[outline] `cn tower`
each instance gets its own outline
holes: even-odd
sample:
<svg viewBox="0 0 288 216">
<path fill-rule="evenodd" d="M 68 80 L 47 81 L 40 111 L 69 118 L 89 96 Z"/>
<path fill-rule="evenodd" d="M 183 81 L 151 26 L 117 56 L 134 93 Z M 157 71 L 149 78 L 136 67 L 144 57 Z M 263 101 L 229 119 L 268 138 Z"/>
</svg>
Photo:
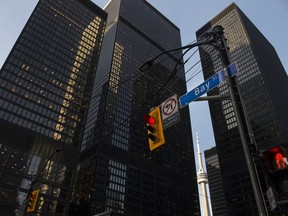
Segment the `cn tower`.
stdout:
<svg viewBox="0 0 288 216">
<path fill-rule="evenodd" d="M 196 132 L 197 146 L 198 156 L 199 170 L 197 173 L 197 181 L 199 185 L 200 183 L 201 189 L 200 195 L 202 198 L 203 213 L 204 215 L 202 216 L 210 216 L 209 206 L 208 202 L 208 198 L 207 194 L 206 185 L 208 182 L 207 174 L 205 172 L 203 168 L 202 160 L 202 156 L 200 150 L 199 140 L 198 136 L 198 132 Z"/>
</svg>

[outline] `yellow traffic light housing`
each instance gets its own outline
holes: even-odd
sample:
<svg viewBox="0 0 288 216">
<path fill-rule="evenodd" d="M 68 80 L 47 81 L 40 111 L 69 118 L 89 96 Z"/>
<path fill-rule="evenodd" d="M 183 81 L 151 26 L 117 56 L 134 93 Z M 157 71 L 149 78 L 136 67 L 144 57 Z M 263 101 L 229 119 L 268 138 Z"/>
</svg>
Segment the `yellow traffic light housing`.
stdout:
<svg viewBox="0 0 288 216">
<path fill-rule="evenodd" d="M 165 140 L 164 135 L 162 122 L 160 110 L 160 107 L 157 107 L 157 108 L 153 110 L 148 114 L 147 113 L 144 117 L 145 122 L 147 123 L 147 127 L 149 144 L 150 151 L 155 150 L 153 149 L 157 148 L 162 145 L 165 144 Z"/>
<path fill-rule="evenodd" d="M 29 195 L 29 196 L 27 208 L 27 212 L 33 212 L 35 210 L 36 204 L 38 198 L 39 192 L 41 190 L 36 190 L 32 191 Z"/>
</svg>

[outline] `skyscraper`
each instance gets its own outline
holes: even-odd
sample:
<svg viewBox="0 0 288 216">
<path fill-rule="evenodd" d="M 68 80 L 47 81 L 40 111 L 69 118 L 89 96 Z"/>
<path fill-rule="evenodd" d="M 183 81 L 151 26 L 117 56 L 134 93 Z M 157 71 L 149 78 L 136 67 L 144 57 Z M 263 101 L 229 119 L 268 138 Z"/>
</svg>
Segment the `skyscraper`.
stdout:
<svg viewBox="0 0 288 216">
<path fill-rule="evenodd" d="M 184 72 L 181 59 L 181 53 L 173 53 L 159 57 L 149 71 L 144 73 L 137 70 L 143 63 L 161 53 L 174 48 L 181 47 L 180 30 L 145 0 L 111 0 L 104 10 L 108 13 L 107 26 L 93 90 L 84 137 L 82 145 L 81 162 L 78 166 L 76 179 L 74 199 L 76 210 L 82 207 L 84 214 L 86 207 L 91 206 L 91 214 L 114 210 L 130 215 L 148 216 L 153 215 L 199 215 L 199 205 L 196 174 L 189 114 L 188 107 L 180 110 L 181 121 L 164 130 L 166 143 L 152 152 L 149 149 L 146 125 L 143 114 L 149 113 L 151 108 L 158 106 L 167 99 L 176 94 L 181 95 L 186 92 L 186 85 Z M 168 78 L 180 58 L 180 64 L 176 76 L 163 90 L 157 92 Z M 152 98 L 151 96 L 156 93 L 158 94 Z"/>
<path fill-rule="evenodd" d="M 219 166 L 219 161 L 216 147 L 212 148 L 204 151 L 208 178 L 209 180 L 209 185 L 211 201 L 213 216 L 228 216 L 226 201 L 224 192 L 223 187 L 222 179 L 221 170 Z"/>
<path fill-rule="evenodd" d="M 203 36 L 205 32 L 210 31 L 214 26 L 219 25 L 223 26 L 229 49 L 232 63 L 236 62 L 238 70 L 237 79 L 240 91 L 242 95 L 245 117 L 248 123 L 249 135 L 249 146 L 252 153 L 258 153 L 272 146 L 280 146 L 287 147 L 288 133 L 288 116 L 286 111 L 288 107 L 287 94 L 283 93 L 287 91 L 288 81 L 287 75 L 273 47 L 240 9 L 233 3 L 214 18 L 198 30 L 196 34 L 199 39 Z M 258 215 L 252 188 L 241 144 L 236 120 L 231 101 L 227 99 L 223 100 L 219 100 L 209 101 L 209 104 L 214 132 L 221 170 L 225 196 L 229 215 Z M 217 72 L 223 67 L 217 51 L 211 47 L 203 46 L 200 50 L 203 71 L 205 79 Z M 227 86 L 225 82 L 214 89 L 207 95 L 223 94 L 227 93 Z M 262 192 L 265 198 L 266 191 L 265 182 L 262 186 Z M 277 211 L 285 207 L 279 205 Z M 258 172 L 261 180 L 261 171 Z M 257 159 L 255 159 L 256 165 L 258 167 Z"/>
<path fill-rule="evenodd" d="M 15 215 L 23 210 L 25 197 L 30 187 L 40 189 L 40 193 L 35 212 L 42 215 L 63 215 L 68 213 L 72 186 L 72 181 L 83 132 L 83 126 L 87 112 L 87 108 L 102 42 L 107 16 L 106 12 L 88 0 L 61 1 L 47 0 L 40 0 L 37 5 L 11 51 L 1 70 L 0 79 L 0 170 L 0 209 L 1 215 Z"/>
</svg>

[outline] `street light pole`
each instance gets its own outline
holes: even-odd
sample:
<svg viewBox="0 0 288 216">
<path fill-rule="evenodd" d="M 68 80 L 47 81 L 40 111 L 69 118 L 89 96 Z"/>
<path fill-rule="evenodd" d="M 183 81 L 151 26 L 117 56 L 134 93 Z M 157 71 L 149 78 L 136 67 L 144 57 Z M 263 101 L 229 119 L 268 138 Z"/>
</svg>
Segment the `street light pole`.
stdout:
<svg viewBox="0 0 288 216">
<path fill-rule="evenodd" d="M 212 31 L 205 34 L 204 36 L 208 38 L 212 36 L 214 38 L 207 41 L 201 42 L 196 43 L 178 48 L 171 50 L 166 51 L 161 53 L 149 61 L 146 62 L 138 69 L 143 72 L 148 70 L 153 64 L 158 57 L 164 54 L 179 50 L 190 49 L 197 46 L 208 45 L 212 46 L 218 50 L 220 54 L 222 62 L 225 67 L 226 81 L 228 88 L 229 99 L 230 99 L 233 107 L 238 127 L 241 142 L 243 149 L 244 154 L 246 161 L 255 199 L 259 216 L 266 216 L 267 212 L 265 207 L 259 183 L 257 177 L 255 169 L 248 145 L 243 122 L 247 123 L 244 118 L 243 121 L 240 115 L 240 110 L 237 104 L 237 99 L 234 91 L 240 91 L 236 88 L 235 90 L 233 87 L 235 80 L 232 80 L 228 72 L 228 67 L 230 64 L 230 58 L 228 54 L 228 51 L 226 43 L 226 39 L 223 32 L 224 28 L 221 26 L 215 26 Z M 218 94 L 216 98 L 220 97 Z"/>
<path fill-rule="evenodd" d="M 24 202 L 24 209 L 22 210 L 22 214 L 21 214 L 22 216 L 25 215 L 26 212 L 28 207 L 28 201 L 33 190 L 34 185 L 35 185 L 38 180 L 39 177 L 45 168 L 48 163 L 56 153 L 63 151 L 63 148 L 57 148 L 49 157 L 45 163 L 42 167 L 40 171 L 37 174 L 37 175 L 32 178 L 30 186 L 28 191 L 27 194 L 26 198 Z"/>
<path fill-rule="evenodd" d="M 244 154 L 246 161 L 251 182 L 258 211 L 259 216 L 266 216 L 266 210 L 264 205 L 260 187 L 256 173 L 255 168 L 250 151 L 249 149 L 243 122 L 240 113 L 239 107 L 238 107 L 234 89 L 233 86 L 232 80 L 228 73 L 228 67 L 230 64 L 230 59 L 226 43 L 226 39 L 223 32 L 224 28 L 221 26 L 215 26 L 213 29 L 215 34 L 214 35 L 214 39 L 219 49 L 220 54 L 222 62 L 225 67 L 226 75 L 226 79 L 228 90 L 235 115 L 238 127 L 240 137 L 243 149 Z"/>
</svg>

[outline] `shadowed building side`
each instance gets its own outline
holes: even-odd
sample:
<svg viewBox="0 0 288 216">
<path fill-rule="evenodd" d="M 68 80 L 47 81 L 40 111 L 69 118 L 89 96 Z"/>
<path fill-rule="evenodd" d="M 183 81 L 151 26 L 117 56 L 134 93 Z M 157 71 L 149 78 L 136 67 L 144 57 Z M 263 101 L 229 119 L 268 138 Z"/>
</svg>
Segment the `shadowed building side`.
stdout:
<svg viewBox="0 0 288 216">
<path fill-rule="evenodd" d="M 1 70 L 0 77 L 0 161 L 0 188 L 1 192 L 0 199 L 0 209 L 1 215 L 14 215 L 23 211 L 27 191 L 32 187 L 40 190 L 35 213 L 43 215 L 60 214 L 68 214 L 73 178 L 83 133 L 83 126 L 85 121 L 92 85 L 92 81 L 96 72 L 107 16 L 106 12 L 88 0 L 63 1 L 45 0 L 40 0 L 37 5 L 8 56 Z M 39 177 L 34 185 L 30 183 L 35 176 Z M 64 150 L 57 152 L 59 148 Z"/>
<path fill-rule="evenodd" d="M 246 112 L 245 117 L 250 124 L 250 132 L 246 134 L 250 151 L 254 156 L 270 147 L 277 146 L 287 147 L 287 141 L 288 129 L 287 124 L 288 116 L 286 110 L 288 109 L 287 96 L 284 92 L 288 85 L 288 80 L 287 75 L 273 47 L 242 11 L 233 3 L 216 16 L 209 22 L 197 31 L 197 38 L 201 38 L 204 33 L 211 30 L 214 26 L 219 25 L 224 26 L 224 32 L 229 48 L 231 63 L 237 63 L 237 79 L 243 102 L 243 106 Z M 229 215 L 258 215 L 254 196 L 243 151 L 240 140 L 235 114 L 230 100 L 212 100 L 209 104 L 221 171 L 225 196 Z M 210 47 L 203 46 L 199 49 L 205 79 L 206 79 L 223 68 L 217 51 Z M 256 157 L 253 159 L 255 163 L 262 187 L 262 194 L 267 201 L 266 193 L 267 187 L 263 179 L 263 175 L 260 160 Z M 226 94 L 228 90 L 225 81 L 207 94 L 210 95 Z M 287 209 L 287 206 L 278 206 L 278 210 Z"/>
</svg>

